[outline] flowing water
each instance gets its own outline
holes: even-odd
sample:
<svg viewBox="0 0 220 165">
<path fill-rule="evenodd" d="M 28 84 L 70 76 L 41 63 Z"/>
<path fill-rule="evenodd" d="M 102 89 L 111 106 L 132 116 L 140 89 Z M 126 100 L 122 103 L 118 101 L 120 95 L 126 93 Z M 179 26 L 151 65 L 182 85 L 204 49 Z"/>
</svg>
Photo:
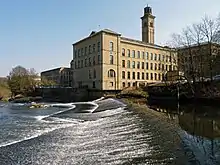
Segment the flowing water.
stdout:
<svg viewBox="0 0 220 165">
<path fill-rule="evenodd" d="M 172 113 L 161 108 L 152 107 L 159 112 L 154 112 L 166 117 L 167 121 L 162 120 L 153 113 L 147 115 L 143 115 L 132 110 L 123 103 L 113 99 L 101 99 L 91 102 L 81 102 L 65 104 L 53 104 L 45 103 L 46 107 L 41 109 L 29 109 L 29 105 L 19 104 L 8 104 L 0 103 L 0 165 L 27 165 L 31 164 L 36 165 L 69 165 L 80 164 L 84 165 L 107 164 L 200 164 L 219 164 L 219 132 L 219 120 L 215 114 L 216 120 L 211 120 L 206 121 L 206 117 L 198 119 L 189 115 L 192 113 Z M 206 129 L 207 123 L 209 126 L 207 130 L 213 134 L 204 135 L 201 130 Z M 195 124 L 195 120 L 203 124 Z M 211 130 L 211 123 L 214 129 Z M 195 127 L 200 130 L 196 131 Z"/>
</svg>

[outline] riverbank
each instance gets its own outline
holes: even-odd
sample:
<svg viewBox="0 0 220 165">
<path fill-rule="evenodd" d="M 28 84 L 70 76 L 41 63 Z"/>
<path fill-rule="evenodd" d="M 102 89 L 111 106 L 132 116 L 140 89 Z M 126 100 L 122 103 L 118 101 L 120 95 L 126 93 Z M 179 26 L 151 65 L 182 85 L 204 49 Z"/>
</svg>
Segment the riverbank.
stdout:
<svg viewBox="0 0 220 165">
<path fill-rule="evenodd" d="M 181 130 L 179 126 L 178 125 L 177 120 L 172 120 L 172 117 L 165 115 L 167 114 L 160 113 L 151 109 L 145 104 L 143 104 L 141 99 L 139 100 L 135 99 L 124 98 L 119 100 L 121 101 L 127 105 L 129 110 L 134 112 L 149 122 L 147 124 L 151 125 L 151 132 L 154 132 L 160 136 L 160 141 L 158 141 L 159 145 L 160 143 L 162 144 L 163 143 L 167 145 L 167 149 L 166 147 L 167 152 L 175 153 L 176 160 L 175 160 L 173 164 L 184 165 L 189 161 L 189 159 L 185 154 L 184 145 L 179 133 Z"/>
</svg>

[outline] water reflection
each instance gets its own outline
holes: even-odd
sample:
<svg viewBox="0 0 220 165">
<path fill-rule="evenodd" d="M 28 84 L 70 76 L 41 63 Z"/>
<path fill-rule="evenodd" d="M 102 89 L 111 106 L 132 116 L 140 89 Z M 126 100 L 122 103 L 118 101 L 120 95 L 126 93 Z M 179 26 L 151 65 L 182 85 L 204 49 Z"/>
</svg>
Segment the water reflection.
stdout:
<svg viewBox="0 0 220 165">
<path fill-rule="evenodd" d="M 150 104 L 150 108 L 164 114 L 171 120 L 179 124 L 181 130 L 180 133 L 185 149 L 190 151 L 191 157 L 193 157 L 197 160 L 199 160 L 199 164 L 220 164 L 220 108 L 211 106 L 205 106 L 192 104 L 190 105 L 182 105 L 167 103 L 160 102 L 160 104 L 155 102 Z"/>
</svg>

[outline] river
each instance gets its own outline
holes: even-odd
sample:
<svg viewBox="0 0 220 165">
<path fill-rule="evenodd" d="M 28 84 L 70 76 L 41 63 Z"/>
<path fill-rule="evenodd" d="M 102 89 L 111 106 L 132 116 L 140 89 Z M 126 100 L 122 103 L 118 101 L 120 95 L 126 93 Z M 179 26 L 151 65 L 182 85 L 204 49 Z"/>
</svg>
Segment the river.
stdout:
<svg viewBox="0 0 220 165">
<path fill-rule="evenodd" d="M 134 110 L 118 100 L 110 99 L 100 100 L 89 102 L 83 102 L 64 104 L 58 104 L 44 103 L 49 106 L 41 109 L 30 109 L 26 106 L 22 104 L 10 104 L 0 103 L 0 165 L 27 165 L 31 164 L 36 165 L 76 165 L 80 164 L 84 165 L 107 164 L 185 164 L 207 164 L 211 165 L 220 164 L 220 120 L 217 111 L 209 108 L 208 110 L 201 109 L 200 113 L 196 113 L 193 107 L 173 108 L 157 106 L 152 106 L 152 110 L 148 109 L 148 113 L 144 115 Z"/>
</svg>

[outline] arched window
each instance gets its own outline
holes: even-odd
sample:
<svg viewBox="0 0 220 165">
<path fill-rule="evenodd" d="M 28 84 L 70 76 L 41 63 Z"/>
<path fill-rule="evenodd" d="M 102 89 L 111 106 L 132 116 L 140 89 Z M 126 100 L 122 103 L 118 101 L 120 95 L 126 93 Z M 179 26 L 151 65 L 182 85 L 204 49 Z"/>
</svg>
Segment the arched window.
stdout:
<svg viewBox="0 0 220 165">
<path fill-rule="evenodd" d="M 110 78 L 115 77 L 115 71 L 112 69 L 111 68 L 108 72 L 108 77 L 112 77 Z"/>
<path fill-rule="evenodd" d="M 93 77 L 96 78 L 96 70 L 94 69 L 93 73 Z"/>
</svg>

